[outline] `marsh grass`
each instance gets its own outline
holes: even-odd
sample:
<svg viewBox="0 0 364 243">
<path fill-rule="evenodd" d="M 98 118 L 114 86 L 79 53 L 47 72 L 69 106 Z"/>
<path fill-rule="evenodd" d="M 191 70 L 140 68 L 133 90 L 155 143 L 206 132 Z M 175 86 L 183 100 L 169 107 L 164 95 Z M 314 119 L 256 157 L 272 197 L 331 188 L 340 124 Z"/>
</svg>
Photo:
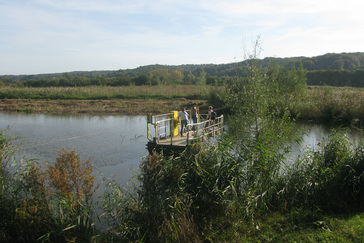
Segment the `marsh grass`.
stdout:
<svg viewBox="0 0 364 243">
<path fill-rule="evenodd" d="M 0 99 L 76 99 L 173 99 L 177 98 L 194 99 L 207 99 L 210 90 L 210 86 L 194 86 L 180 85 L 170 86 L 164 85 L 162 86 L 125 86 L 121 87 L 99 86 L 75 87 L 47 87 L 43 88 L 21 87 L 1 87 L 0 92 Z"/>
<path fill-rule="evenodd" d="M 17 112 L 51 114 L 92 114 L 103 115 L 107 114 L 128 115 L 144 115 L 152 113 L 155 114 L 160 114 L 167 113 L 174 110 L 178 110 L 182 107 L 187 107 L 192 106 L 193 102 L 182 99 L 165 100 L 123 99 L 101 100 L 57 100 L 41 100 L 19 99 L 5 99 L 0 101 L 0 110 L 3 111 Z M 205 104 L 204 101 L 194 100 L 195 101 L 202 105 Z"/>
<path fill-rule="evenodd" d="M 33 113 L 40 113 L 75 114 L 79 113 L 104 114 L 144 115 L 152 113 L 164 113 L 179 109 L 192 106 L 194 102 L 198 103 L 201 109 L 207 109 L 207 105 L 214 105 L 215 99 L 211 100 L 211 93 L 215 93 L 217 89 L 213 89 L 209 86 L 186 86 L 134 86 L 116 87 L 100 86 L 78 87 L 52 87 L 40 88 L 18 87 L 0 87 L 0 110 L 5 111 Z"/>
<path fill-rule="evenodd" d="M 132 86 L 118 87 L 100 86 L 78 87 L 47 87 L 43 88 L 15 87 L 4 86 L 0 88 L 1 109 L 9 111 L 36 112 L 50 113 L 55 111 L 69 113 L 113 113 L 134 114 L 137 109 L 139 115 L 156 112 L 168 112 L 172 109 L 178 109 L 182 106 L 188 105 L 188 103 L 198 102 L 202 108 L 212 105 L 216 108 L 224 108 L 226 112 L 232 107 L 227 107 L 221 99 L 221 92 L 225 89 L 222 87 L 208 86 L 178 85 L 171 86 L 162 85 L 158 86 Z M 285 96 L 285 99 L 276 103 L 288 107 L 292 118 L 305 121 L 312 121 L 336 125 L 349 125 L 364 126 L 364 89 L 360 88 L 317 86 L 312 86 L 297 95 Z M 168 104 L 161 101 L 168 101 L 173 103 Z M 14 99 L 18 99 L 18 101 L 10 101 Z M 166 108 L 162 110 L 158 106 Z"/>
<path fill-rule="evenodd" d="M 302 95 L 293 97 L 287 100 L 287 104 L 293 115 L 298 115 L 300 120 L 310 120 L 322 123 L 337 125 L 349 125 L 351 124 L 364 126 L 364 88 L 352 88 L 346 87 L 340 88 L 322 86 L 324 87 L 309 87 Z"/>
</svg>

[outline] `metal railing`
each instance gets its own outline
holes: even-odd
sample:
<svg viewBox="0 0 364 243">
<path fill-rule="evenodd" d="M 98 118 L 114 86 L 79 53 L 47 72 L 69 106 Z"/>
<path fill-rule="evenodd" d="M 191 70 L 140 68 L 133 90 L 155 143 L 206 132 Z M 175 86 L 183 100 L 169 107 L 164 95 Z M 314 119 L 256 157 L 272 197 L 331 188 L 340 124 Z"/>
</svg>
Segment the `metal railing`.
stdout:
<svg viewBox="0 0 364 243">
<path fill-rule="evenodd" d="M 152 138 L 155 142 L 159 142 L 161 138 L 162 139 L 166 139 L 169 137 L 173 138 L 173 133 L 170 132 L 173 131 L 174 118 L 173 117 L 174 113 L 167 113 L 165 114 L 155 115 L 149 114 L 147 117 L 147 137 L 149 141 L 152 141 Z M 154 127 L 153 132 L 154 130 L 154 137 L 153 135 L 150 128 L 150 124 Z"/>
<path fill-rule="evenodd" d="M 147 137 L 149 141 L 153 142 L 158 143 L 163 139 L 170 140 L 170 145 L 174 145 L 178 138 L 179 143 L 181 141 L 180 132 L 180 122 L 178 119 L 178 113 L 169 113 L 165 113 L 167 114 L 153 115 L 151 114 L 147 116 Z M 189 123 L 186 127 L 184 131 L 187 135 L 185 137 L 187 146 L 197 140 L 204 141 L 209 138 L 217 136 L 221 134 L 223 130 L 223 125 L 224 119 L 223 115 L 220 116 L 213 120 L 207 120 L 203 118 L 203 115 L 201 115 L 198 123 Z"/>
<path fill-rule="evenodd" d="M 219 136 L 222 132 L 224 127 L 223 126 L 224 119 L 223 115 L 222 115 L 212 120 L 204 120 L 195 124 L 188 124 L 187 127 L 187 145 L 188 145 L 191 139 L 189 137 L 190 134 L 189 131 L 193 131 L 193 140 L 199 140 L 204 141 L 209 138 Z"/>
</svg>

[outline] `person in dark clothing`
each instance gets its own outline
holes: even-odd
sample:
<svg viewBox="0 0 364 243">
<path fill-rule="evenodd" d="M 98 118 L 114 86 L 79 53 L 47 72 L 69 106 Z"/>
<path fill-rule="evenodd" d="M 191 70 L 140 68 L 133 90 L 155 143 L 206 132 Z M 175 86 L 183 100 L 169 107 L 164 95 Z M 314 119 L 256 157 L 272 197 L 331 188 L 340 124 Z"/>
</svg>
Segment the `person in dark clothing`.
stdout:
<svg viewBox="0 0 364 243">
<path fill-rule="evenodd" d="M 199 110 L 197 104 L 198 103 L 194 103 L 194 105 L 191 110 L 191 113 L 193 124 L 196 124 L 198 121 L 197 117 L 198 117 Z M 193 126 L 193 129 L 195 129 L 195 126 Z"/>
</svg>

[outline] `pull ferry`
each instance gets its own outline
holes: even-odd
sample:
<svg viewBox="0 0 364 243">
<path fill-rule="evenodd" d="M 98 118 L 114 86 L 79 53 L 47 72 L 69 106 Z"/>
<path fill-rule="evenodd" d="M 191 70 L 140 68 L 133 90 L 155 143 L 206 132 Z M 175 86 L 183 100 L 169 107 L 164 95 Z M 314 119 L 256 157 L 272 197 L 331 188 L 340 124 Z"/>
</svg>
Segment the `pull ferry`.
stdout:
<svg viewBox="0 0 364 243">
<path fill-rule="evenodd" d="M 147 148 L 150 154 L 163 151 L 168 152 L 181 152 L 188 148 L 197 141 L 206 141 L 206 140 L 217 136 L 221 134 L 223 130 L 223 124 L 224 118 L 222 114 L 213 120 L 206 120 L 207 115 L 200 115 L 197 123 L 191 123 L 190 121 L 184 130 L 183 138 L 180 134 L 180 129 L 181 123 L 178 115 L 178 111 L 173 111 L 169 113 L 156 115 L 151 114 L 147 115 L 147 137 L 148 139 Z"/>
</svg>

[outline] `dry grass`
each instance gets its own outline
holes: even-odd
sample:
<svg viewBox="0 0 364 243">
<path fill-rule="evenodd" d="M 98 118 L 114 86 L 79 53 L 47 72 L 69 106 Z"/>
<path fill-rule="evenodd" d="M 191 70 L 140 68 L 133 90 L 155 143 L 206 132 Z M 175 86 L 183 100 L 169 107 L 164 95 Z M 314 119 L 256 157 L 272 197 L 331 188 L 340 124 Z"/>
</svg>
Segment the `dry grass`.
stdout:
<svg viewBox="0 0 364 243">
<path fill-rule="evenodd" d="M 18 87 L 0 87 L 0 111 L 37 113 L 60 114 L 75 114 L 79 113 L 102 114 L 144 115 L 150 113 L 164 113 L 173 110 L 178 110 L 184 106 L 191 106 L 195 102 L 199 103 L 200 107 L 204 105 L 211 89 L 209 86 L 129 86 L 125 87 L 92 86 L 88 87 L 54 87 L 40 88 Z"/>
<path fill-rule="evenodd" d="M 196 86 L 188 85 L 170 86 L 167 85 L 163 86 L 121 86 L 123 87 L 99 86 L 73 87 L 44 87 L 40 88 L 26 87 L 7 87 L 9 86 L 0 87 L 0 98 L 17 99 L 21 98 L 26 99 L 163 99 L 184 98 L 191 99 L 206 98 L 210 88 L 209 86 Z"/>
<path fill-rule="evenodd" d="M 198 100 L 189 101 L 184 99 L 164 100 L 152 100 L 136 99 L 126 100 L 122 99 L 112 100 L 42 100 L 20 99 L 4 99 L 0 101 L 0 111 L 36 113 L 59 114 L 77 114 L 81 113 L 94 114 L 104 114 L 127 115 L 145 115 L 149 113 L 156 113 L 154 114 L 170 112 L 172 110 L 178 110 L 184 106 L 192 106 L 193 102 L 197 102 L 202 106 L 206 101 Z"/>
</svg>

